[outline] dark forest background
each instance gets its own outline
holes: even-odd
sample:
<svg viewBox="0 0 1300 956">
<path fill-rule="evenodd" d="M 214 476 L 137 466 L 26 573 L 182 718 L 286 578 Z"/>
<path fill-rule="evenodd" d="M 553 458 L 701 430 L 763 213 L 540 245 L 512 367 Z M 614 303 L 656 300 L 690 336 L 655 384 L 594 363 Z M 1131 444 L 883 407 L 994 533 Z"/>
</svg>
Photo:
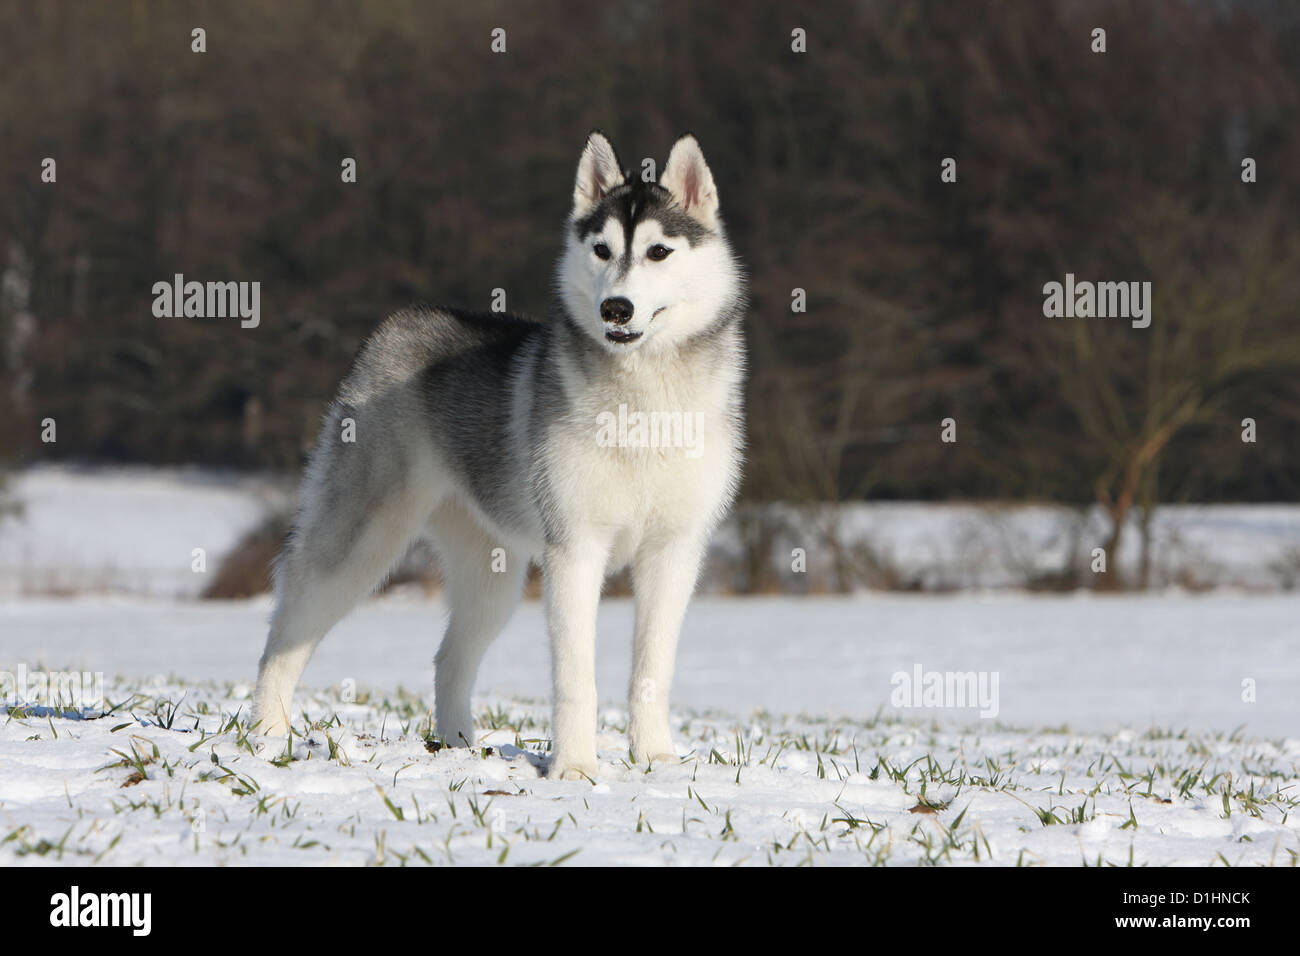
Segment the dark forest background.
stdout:
<svg viewBox="0 0 1300 956">
<path fill-rule="evenodd" d="M 1300 5 L 1292 2 L 714 3 L 637 0 L 474 4 L 425 2 L 42 2 L 0 4 L 0 357 L 0 448 L 9 462 L 58 460 L 204 464 L 293 471 L 303 461 L 325 404 L 362 339 L 386 313 L 413 300 L 486 308 L 498 286 L 514 310 L 545 316 L 577 157 L 588 129 L 603 127 L 634 171 L 686 129 L 697 132 L 718 182 L 724 218 L 752 277 L 749 502 L 838 502 L 862 498 L 1044 500 L 1102 507 L 1119 529 L 1130 511 L 1165 501 L 1296 501 L 1300 436 Z M 1045 319 L 1042 286 L 1070 272 L 1081 280 L 1153 282 L 1153 324 L 1142 331 L 1119 319 Z M 241 330 L 237 319 L 155 319 L 151 286 L 180 272 L 189 279 L 261 281 L 261 327 Z M 40 443 L 42 418 L 57 419 L 58 444 Z M 57 184 L 40 182 L 43 158 L 57 159 Z M 940 421 L 956 419 L 958 442 L 940 442 Z M 940 182 L 943 158 L 957 159 L 957 183 Z M 192 28 L 206 29 L 207 53 L 191 53 Z M 357 183 L 340 181 L 343 158 L 357 159 Z M 506 53 L 490 51 L 493 28 L 506 29 Z M 1105 28 L 1107 53 L 1091 52 L 1093 28 Z M 1257 420 L 1258 442 L 1240 440 L 1245 417 Z M 793 28 L 807 31 L 807 53 L 791 51 Z M 792 289 L 806 289 L 807 312 L 791 311 Z M 1258 182 L 1242 182 L 1244 158 L 1256 161 Z"/>
</svg>

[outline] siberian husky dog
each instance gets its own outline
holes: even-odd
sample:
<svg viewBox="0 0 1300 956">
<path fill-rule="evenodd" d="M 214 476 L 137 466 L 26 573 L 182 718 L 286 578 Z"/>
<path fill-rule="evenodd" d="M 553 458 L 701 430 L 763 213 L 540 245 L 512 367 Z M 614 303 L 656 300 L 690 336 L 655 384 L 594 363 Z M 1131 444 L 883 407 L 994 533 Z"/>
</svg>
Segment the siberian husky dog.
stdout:
<svg viewBox="0 0 1300 956">
<path fill-rule="evenodd" d="M 734 499 L 743 459 L 744 279 L 723 230 L 714 178 L 693 135 L 675 142 L 658 183 L 628 178 L 606 136 L 593 131 L 580 158 L 557 278 L 557 304 L 549 321 L 440 308 L 403 310 L 384 321 L 364 345 L 328 413 L 303 481 L 294 529 L 277 563 L 275 607 L 254 696 L 255 732 L 274 739 L 288 734 L 295 688 L 314 648 L 329 629 L 388 574 L 415 537 L 428 533 L 439 551 L 451 616 L 435 661 L 436 734 L 449 745 L 474 745 L 471 692 L 482 657 L 519 602 L 530 560 L 541 564 L 554 689 L 550 777 L 573 779 L 597 775 L 597 694 L 594 659 L 598 602 L 606 575 L 630 565 L 636 605 L 628 732 L 634 761 L 676 760 L 669 719 L 669 694 L 679 632 L 710 535 Z"/>
</svg>

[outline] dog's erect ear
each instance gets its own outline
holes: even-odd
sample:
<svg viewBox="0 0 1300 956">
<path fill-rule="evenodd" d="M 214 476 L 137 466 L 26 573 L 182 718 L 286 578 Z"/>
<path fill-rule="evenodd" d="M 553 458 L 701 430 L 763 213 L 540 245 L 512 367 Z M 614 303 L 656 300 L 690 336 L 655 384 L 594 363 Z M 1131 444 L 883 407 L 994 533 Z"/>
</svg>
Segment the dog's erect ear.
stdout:
<svg viewBox="0 0 1300 956">
<path fill-rule="evenodd" d="M 673 146 L 660 180 L 660 185 L 668 190 L 686 212 L 698 221 L 711 228 L 716 226 L 719 203 L 714 180 L 697 141 L 692 134 L 684 134 Z"/>
<path fill-rule="evenodd" d="M 597 205 L 605 195 L 624 182 L 623 170 L 613 147 L 605 136 L 598 131 L 593 131 L 589 136 L 578 165 L 574 191 L 574 218 L 581 218 Z"/>
</svg>

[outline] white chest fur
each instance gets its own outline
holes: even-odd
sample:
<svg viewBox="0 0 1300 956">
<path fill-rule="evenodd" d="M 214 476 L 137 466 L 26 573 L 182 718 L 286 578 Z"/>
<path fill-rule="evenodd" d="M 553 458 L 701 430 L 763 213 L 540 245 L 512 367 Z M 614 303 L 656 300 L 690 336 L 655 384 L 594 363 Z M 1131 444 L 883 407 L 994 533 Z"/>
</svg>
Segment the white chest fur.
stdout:
<svg viewBox="0 0 1300 956">
<path fill-rule="evenodd" d="M 575 363 L 566 363 L 562 370 L 570 411 L 554 425 L 546 443 L 546 461 L 555 502 L 569 524 L 611 534 L 616 553 L 634 549 L 648 529 L 671 534 L 708 533 L 728 502 L 739 470 L 740 424 L 735 414 L 739 375 L 737 370 L 712 368 L 677 357 L 637 356 L 596 377 L 584 375 Z"/>
</svg>

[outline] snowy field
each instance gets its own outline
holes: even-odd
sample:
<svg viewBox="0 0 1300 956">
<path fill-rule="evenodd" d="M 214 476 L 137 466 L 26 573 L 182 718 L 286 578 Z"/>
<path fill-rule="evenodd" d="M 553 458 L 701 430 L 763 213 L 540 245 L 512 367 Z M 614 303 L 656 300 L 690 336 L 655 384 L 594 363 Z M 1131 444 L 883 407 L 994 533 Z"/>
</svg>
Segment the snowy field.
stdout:
<svg viewBox="0 0 1300 956">
<path fill-rule="evenodd" d="M 1167 587 L 1143 594 L 1032 595 L 1005 587 L 1026 569 L 1059 566 L 1064 541 L 1089 541 L 1060 509 L 866 504 L 845 512 L 845 539 L 862 539 L 905 575 L 939 587 L 981 585 L 961 593 L 739 598 L 704 594 L 691 605 L 679 654 L 673 710 L 679 765 L 630 766 L 624 736 L 633 608 L 628 599 L 605 600 L 599 617 L 600 773 L 593 782 L 548 781 L 549 662 L 540 604 L 526 601 L 486 659 L 475 700 L 480 750 L 442 750 L 430 738 L 432 655 L 445 620 L 440 600 L 401 589 L 360 608 L 327 638 L 305 674 L 291 759 L 270 759 L 247 734 L 249 699 L 271 602 L 195 602 L 206 577 L 191 570 L 193 549 L 203 548 L 211 571 L 238 540 L 292 500 L 284 481 L 182 470 L 58 468 L 23 471 L 9 486 L 25 513 L 0 528 L 0 864 L 647 864 L 1297 865 L 1300 849 L 1300 600 L 1293 588 L 1300 550 L 1300 508 L 1285 506 L 1164 509 L 1156 529 L 1167 563 L 1158 577 L 1214 583 L 1206 594 Z M 41 691 L 47 673 L 88 675 L 80 698 Z"/>
<path fill-rule="evenodd" d="M 528 601 L 488 656 L 475 706 L 483 751 L 430 751 L 431 655 L 443 619 L 439 602 L 397 595 L 362 607 L 329 637 L 307 671 L 292 761 L 268 762 L 245 734 L 248 701 L 269 602 L 179 603 L 138 599 L 8 600 L 0 603 L 0 666 L 104 672 L 109 714 L 60 715 L 47 707 L 17 708 L 0 730 L 0 863 L 202 864 L 525 863 L 610 864 L 1051 864 L 1295 865 L 1300 854 L 1300 655 L 1296 654 L 1300 601 L 1289 597 L 1185 597 L 891 596 L 854 599 L 701 599 L 689 614 L 679 661 L 673 716 L 681 765 L 628 765 L 621 694 L 629 671 L 630 602 L 606 601 L 600 620 L 601 772 L 593 783 L 546 780 L 547 661 L 540 606 Z M 896 706 L 894 676 L 922 670 L 997 673 L 997 717 L 981 718 L 977 707 L 917 709 Z M 1242 680 L 1255 680 L 1255 704 L 1242 702 Z"/>
<path fill-rule="evenodd" d="M 256 477 L 197 469 L 93 468 L 35 466 L 14 475 L 9 493 L 24 509 L 19 517 L 0 520 L 0 595 L 59 595 L 91 592 L 193 597 L 198 595 L 233 547 L 271 515 L 291 509 L 294 482 L 286 477 Z M 829 552 L 816 529 L 828 521 L 838 526 L 843 548 L 873 560 L 904 589 L 1013 589 L 1060 572 L 1071 560 L 1088 567 L 1092 550 L 1106 540 L 1106 525 L 1099 512 L 1079 512 L 1059 507 L 879 502 L 844 505 L 831 517 L 788 508 L 769 508 L 773 529 L 771 564 L 789 590 L 800 591 L 829 578 Z M 1300 506 L 1292 505 L 1163 506 L 1156 513 L 1151 534 L 1154 557 L 1150 581 L 1157 588 L 1265 591 L 1300 590 Z M 736 524 L 730 522 L 716 535 L 712 567 L 704 586 L 717 588 L 740 558 Z M 1131 523 L 1117 559 L 1129 569 L 1137 567 L 1141 534 Z M 807 552 L 807 574 L 795 576 L 788 572 L 793 547 Z M 202 548 L 209 575 L 193 573 L 193 551 Z"/>
<path fill-rule="evenodd" d="M 0 594 L 72 594 L 88 592 L 132 593 L 159 596 L 197 596 L 209 579 L 193 571 L 193 550 L 203 548 L 209 569 L 215 571 L 222 557 L 272 512 L 288 507 L 292 486 L 279 481 L 193 469 L 99 468 L 85 469 L 41 465 L 15 474 L 7 491 L 22 512 L 0 521 Z"/>
</svg>

